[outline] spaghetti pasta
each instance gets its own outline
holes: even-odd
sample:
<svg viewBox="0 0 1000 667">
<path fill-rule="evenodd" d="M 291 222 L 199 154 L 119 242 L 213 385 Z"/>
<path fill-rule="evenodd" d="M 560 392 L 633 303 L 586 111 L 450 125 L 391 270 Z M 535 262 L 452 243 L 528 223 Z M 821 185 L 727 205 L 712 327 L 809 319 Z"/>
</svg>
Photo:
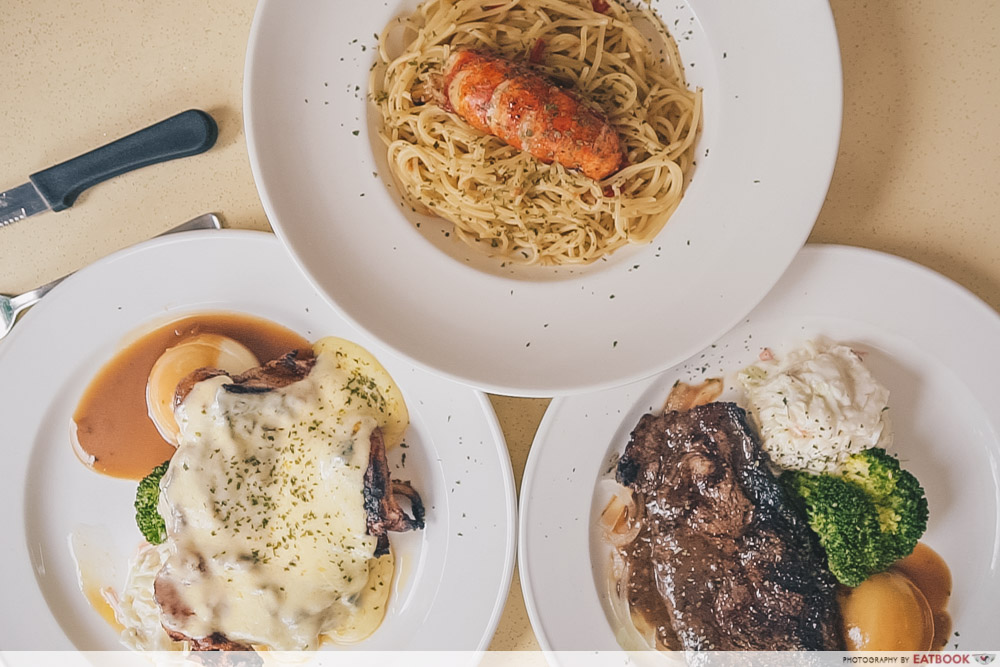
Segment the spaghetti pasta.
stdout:
<svg viewBox="0 0 1000 667">
<path fill-rule="evenodd" d="M 391 172 L 413 206 L 454 222 L 457 237 L 494 255 L 526 264 L 554 265 L 590 263 L 625 245 L 647 243 L 659 232 L 678 205 L 693 161 L 694 146 L 701 116 L 701 94 L 687 88 L 675 43 L 650 8 L 628 6 L 613 0 L 593 5 L 591 0 L 425 0 L 412 15 L 387 25 L 379 40 L 379 56 L 372 74 L 369 91 L 381 115 L 380 135 L 385 144 Z M 425 101 L 424 91 L 440 88 L 442 67 L 455 48 L 485 48 L 515 61 L 531 60 L 537 70 L 601 108 L 620 137 L 626 153 L 623 169 L 598 182 L 556 163 L 547 164 L 471 126 L 433 101 Z M 656 32 L 664 50 L 657 54 L 643 30 Z M 403 47 L 397 54 L 389 46 L 401 36 Z"/>
</svg>

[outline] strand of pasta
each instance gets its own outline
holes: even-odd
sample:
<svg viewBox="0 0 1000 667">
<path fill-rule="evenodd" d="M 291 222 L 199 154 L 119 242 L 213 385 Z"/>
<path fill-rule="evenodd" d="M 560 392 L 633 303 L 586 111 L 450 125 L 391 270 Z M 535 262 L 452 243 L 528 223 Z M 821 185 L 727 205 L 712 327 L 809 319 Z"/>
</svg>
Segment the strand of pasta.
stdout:
<svg viewBox="0 0 1000 667">
<path fill-rule="evenodd" d="M 486 245 L 488 252 L 528 263 L 555 264 L 589 263 L 629 243 L 647 243 L 660 231 L 681 200 L 685 176 L 693 162 L 693 148 L 701 116 L 701 95 L 686 88 L 676 46 L 651 10 L 630 8 L 612 1 L 607 15 L 594 11 L 588 0 L 428 0 L 409 18 L 387 27 L 379 41 L 379 66 L 373 71 L 370 90 L 382 116 L 381 136 L 386 145 L 393 175 L 414 205 L 454 222 L 457 236 L 471 245 Z M 413 98 L 418 87 L 432 85 L 453 48 L 484 45 L 515 59 L 523 58 L 538 42 L 544 44 L 544 61 L 537 68 L 581 92 L 603 107 L 627 149 L 627 166 L 598 184 L 557 164 L 546 164 L 468 126 L 433 103 L 420 103 Z M 659 62 L 634 21 L 648 22 L 665 41 L 666 57 Z M 399 56 L 390 57 L 388 43 L 401 27 L 406 44 Z"/>
</svg>

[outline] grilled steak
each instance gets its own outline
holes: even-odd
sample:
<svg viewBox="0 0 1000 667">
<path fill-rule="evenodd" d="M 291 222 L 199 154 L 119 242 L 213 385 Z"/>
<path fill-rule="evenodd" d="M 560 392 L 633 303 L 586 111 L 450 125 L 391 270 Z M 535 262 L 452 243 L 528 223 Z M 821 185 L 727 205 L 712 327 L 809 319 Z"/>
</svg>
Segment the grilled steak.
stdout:
<svg viewBox="0 0 1000 667">
<path fill-rule="evenodd" d="M 711 403 L 686 411 L 642 416 L 617 467 L 617 481 L 631 488 L 645 513 L 643 536 L 649 544 L 626 550 L 649 554 L 653 581 L 681 647 L 690 650 L 843 650 L 834 579 L 825 566 L 825 556 L 814 534 L 768 469 L 768 460 L 742 409 L 731 403 Z"/>
</svg>

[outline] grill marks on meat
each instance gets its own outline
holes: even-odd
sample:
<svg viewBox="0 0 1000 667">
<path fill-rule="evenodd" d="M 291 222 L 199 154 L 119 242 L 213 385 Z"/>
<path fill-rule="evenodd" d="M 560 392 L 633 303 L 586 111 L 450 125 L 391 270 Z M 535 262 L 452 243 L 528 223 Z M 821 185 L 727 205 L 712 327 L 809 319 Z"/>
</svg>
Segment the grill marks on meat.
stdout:
<svg viewBox="0 0 1000 667">
<path fill-rule="evenodd" d="M 182 601 L 172 578 L 161 576 L 157 576 L 154 582 L 154 597 L 163 614 L 164 618 L 183 618 L 190 617 L 193 613 Z M 222 634 L 217 632 L 203 638 L 193 638 L 163 625 L 164 629 L 173 640 L 179 642 L 184 641 L 189 642 L 192 651 L 232 651 L 249 652 L 254 650 L 250 645 L 232 641 Z"/>
<path fill-rule="evenodd" d="M 364 497 L 368 533 L 378 538 L 375 557 L 389 553 L 388 532 L 401 532 L 424 528 L 424 506 L 418 493 L 408 481 L 391 480 L 383 437 L 379 428 L 374 428 L 370 441 L 369 465 L 365 474 Z M 296 350 L 266 364 L 232 377 L 233 382 L 221 385 L 225 391 L 238 394 L 253 394 L 264 393 L 287 386 L 305 378 L 316 363 L 310 351 Z M 192 651 L 254 651 L 251 646 L 230 640 L 218 632 L 203 638 L 193 638 L 163 626 L 174 641 L 190 641 Z M 154 596 L 165 617 L 188 617 L 194 612 L 183 605 L 171 579 L 158 576 L 154 582 Z M 174 398 L 175 406 L 181 404 L 197 382 L 228 374 L 220 369 L 202 368 L 192 372 L 179 383 Z M 407 515 L 400 505 L 397 496 L 403 496 L 410 501 L 412 517 Z"/>
<path fill-rule="evenodd" d="M 277 359 L 233 377 L 231 382 L 222 386 L 227 392 L 240 394 L 265 393 L 291 384 L 305 378 L 315 364 L 315 360 L 310 351 L 294 350 Z M 192 372 L 179 382 L 174 394 L 174 405 L 175 409 L 183 401 L 197 383 L 215 377 L 229 375 L 225 371 L 213 368 L 201 368 Z"/>
<path fill-rule="evenodd" d="M 843 650 L 834 580 L 826 568 L 824 553 L 807 525 L 768 468 L 767 459 L 741 408 L 732 403 L 711 403 L 686 411 L 642 416 L 617 466 L 617 480 L 635 491 L 637 503 L 644 505 L 648 550 L 630 544 L 630 556 L 648 552 L 653 580 L 647 583 L 661 597 L 682 647 L 691 650 Z"/>
</svg>

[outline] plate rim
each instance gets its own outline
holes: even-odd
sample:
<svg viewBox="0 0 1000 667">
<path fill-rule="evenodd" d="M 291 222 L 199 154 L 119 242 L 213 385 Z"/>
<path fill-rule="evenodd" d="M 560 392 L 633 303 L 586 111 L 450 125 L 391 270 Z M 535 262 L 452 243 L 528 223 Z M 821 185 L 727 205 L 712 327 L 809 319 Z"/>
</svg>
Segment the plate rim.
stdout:
<svg viewBox="0 0 1000 667">
<path fill-rule="evenodd" d="M 694 341 L 653 365 L 622 374 L 611 373 L 582 382 L 570 382 L 538 377 L 515 384 L 490 381 L 489 372 L 461 372 L 455 369 L 443 368 L 415 354 L 414 348 L 403 348 L 365 322 L 324 287 L 315 267 L 304 259 L 298 250 L 302 242 L 297 242 L 281 220 L 264 172 L 253 101 L 258 83 L 255 71 L 260 55 L 264 16 L 270 6 L 278 3 L 271 0 L 260 0 L 256 7 L 248 40 L 243 73 L 243 127 L 247 142 L 251 171 L 262 203 L 274 231 L 296 263 L 316 289 L 344 319 L 414 365 L 452 380 L 487 392 L 518 397 L 546 397 L 587 393 L 631 383 L 656 374 L 679 363 L 702 348 L 710 340 Z M 823 150 L 816 149 L 812 162 L 823 166 L 815 170 L 821 191 L 810 206 L 809 224 L 800 226 L 795 235 L 788 234 L 789 244 L 793 240 L 795 249 L 801 249 L 815 225 L 829 189 L 839 153 L 844 107 L 843 68 L 839 47 L 839 40 L 831 6 L 824 0 L 808 2 L 808 10 L 824 20 L 817 24 L 825 40 L 831 38 L 837 55 L 829 63 L 829 84 L 836 99 L 836 121 L 823 138 Z M 763 299 L 779 280 L 796 256 L 792 251 L 783 263 L 783 270 L 760 284 L 754 301 L 722 319 L 711 333 L 711 340 L 717 339 L 734 326 Z M 699 4 L 699 0 L 684 0 L 689 6 Z M 452 261 L 442 256 L 441 261 Z"/>
<path fill-rule="evenodd" d="M 62 300 L 59 295 L 91 280 L 91 276 L 112 275 L 120 261 L 134 261 L 133 255 L 183 252 L 184 247 L 211 245 L 214 252 L 221 247 L 235 259 L 248 251 L 286 262 L 283 272 L 300 287 L 314 292 L 301 294 L 303 302 L 308 299 L 327 309 L 328 303 L 303 276 L 274 235 L 264 231 L 229 228 L 216 230 L 196 230 L 150 239 L 115 252 L 77 271 L 53 289 L 53 293 L 22 316 L 12 332 L 0 346 L 0 368 L 32 346 L 33 323 L 42 312 L 48 320 L 56 314 Z M 485 622 L 479 629 L 475 651 L 485 650 L 494 637 L 508 597 L 516 563 L 517 512 L 515 479 L 504 434 L 487 395 L 468 385 L 455 384 L 449 388 L 471 405 L 479 405 L 479 413 L 474 417 L 484 438 L 481 450 L 496 456 L 499 466 L 490 465 L 482 474 L 492 476 L 503 491 L 502 506 L 497 508 L 497 516 L 504 516 L 504 525 L 484 529 L 503 541 L 503 566 L 495 572 L 496 593 L 488 611 L 483 603 L 481 613 Z M 72 642 L 50 605 L 37 578 L 26 531 L 31 489 L 30 476 L 13 474 L 30 471 L 36 448 L 33 440 L 30 445 L 22 447 L 0 478 L 4 488 L 0 495 L 14 501 L 0 521 L 0 526 L 10 529 L 12 543 L 2 561 L 16 566 L 17 572 L 28 574 L 30 579 L 19 587 L 42 618 L 33 617 L 41 629 L 54 631 L 47 641 L 73 649 Z M 396 357 L 376 340 L 357 330 L 332 309 L 327 313 L 314 316 L 343 321 L 344 328 L 352 331 L 354 340 L 363 339 L 365 347 L 382 357 L 393 357 L 396 366 L 409 367 L 436 385 L 446 384 L 444 380 Z M 167 321 L 193 313 L 209 310 L 248 311 L 245 305 L 214 305 L 165 302 L 155 306 Z M 108 347 L 117 347 L 156 322 L 156 316 L 146 317 L 137 314 L 125 329 L 113 331 L 107 338 Z M 14 431 L 29 435 L 36 432 L 40 426 L 20 425 Z M 453 503 L 446 503 L 449 523 L 461 509 Z M 1 579 L 8 584 L 15 581 L 10 569 Z M 404 387 L 414 381 L 407 377 L 397 378 Z M 55 399 L 51 397 L 39 410 L 44 413 Z M 68 379 L 64 378 L 55 383 L 58 388 L 64 387 Z M 4 378 L 2 383 L 10 393 L 10 379 Z M 3 631 L 7 642 L 14 638 L 9 631 Z M 256 296 L 248 293 L 248 302 L 252 303 Z M 128 651 L 124 646 L 117 646 L 115 651 Z M 11 649 L 0 645 L 0 652 Z M 364 641 L 356 647 L 366 649 Z M 455 556 L 447 555 L 445 562 Z"/>
</svg>

